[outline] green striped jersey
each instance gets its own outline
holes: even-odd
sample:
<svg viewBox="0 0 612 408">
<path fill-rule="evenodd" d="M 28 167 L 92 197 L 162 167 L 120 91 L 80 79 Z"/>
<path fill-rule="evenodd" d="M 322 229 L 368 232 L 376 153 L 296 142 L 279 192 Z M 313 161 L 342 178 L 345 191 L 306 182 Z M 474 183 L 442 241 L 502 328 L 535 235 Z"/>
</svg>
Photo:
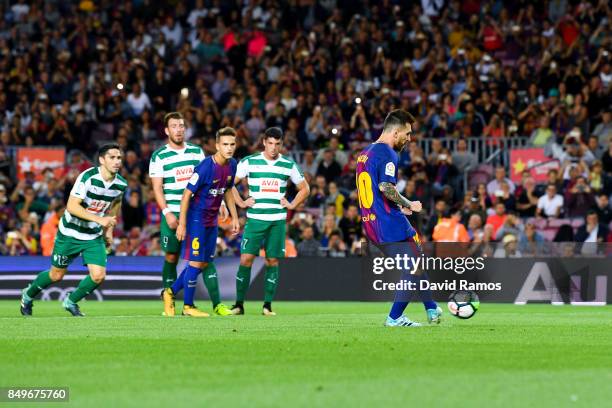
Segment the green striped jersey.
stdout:
<svg viewBox="0 0 612 408">
<path fill-rule="evenodd" d="M 244 158 L 238 163 L 236 177 L 241 178 L 247 177 L 248 181 L 250 196 L 255 199 L 255 205 L 247 210 L 247 218 L 268 221 L 285 220 L 287 211 L 281 206 L 280 201 L 285 195 L 287 186 L 287 181 L 290 179 L 296 185 L 302 182 L 304 179 L 303 175 L 297 164 L 292 160 L 281 155 L 275 160 L 267 160 L 261 152 Z"/>
<path fill-rule="evenodd" d="M 103 217 L 105 216 L 110 208 L 113 201 L 120 200 L 122 195 L 127 187 L 127 182 L 121 175 L 117 174 L 113 180 L 108 182 L 103 179 L 98 167 L 92 167 L 81 173 L 76 180 L 69 195 L 82 199 L 81 206 L 85 208 L 87 212 Z M 65 211 L 59 223 L 59 230 L 63 235 L 75 238 L 81 240 L 92 240 L 102 235 L 103 231 L 101 226 L 95 222 L 85 220 L 75 216 Z"/>
<path fill-rule="evenodd" d="M 168 144 L 164 145 L 153 153 L 150 162 L 149 173 L 150 177 L 158 177 L 163 179 L 163 190 L 165 199 L 168 207 L 172 212 L 179 213 L 181 197 L 192 174 L 194 167 L 202 161 L 205 157 L 204 153 L 201 147 L 190 143 L 186 143 L 186 148 L 179 150 L 171 149 Z"/>
</svg>

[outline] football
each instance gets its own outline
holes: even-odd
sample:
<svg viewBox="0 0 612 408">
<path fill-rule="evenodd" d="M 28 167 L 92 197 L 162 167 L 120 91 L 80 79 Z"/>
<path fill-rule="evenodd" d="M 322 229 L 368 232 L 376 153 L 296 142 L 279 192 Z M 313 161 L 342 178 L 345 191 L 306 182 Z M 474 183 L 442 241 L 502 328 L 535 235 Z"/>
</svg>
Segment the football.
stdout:
<svg viewBox="0 0 612 408">
<path fill-rule="evenodd" d="M 463 291 L 453 291 L 449 297 L 448 310 L 452 315 L 462 319 L 468 319 L 474 316 L 479 307 L 479 298 L 475 292 L 462 290 Z"/>
</svg>

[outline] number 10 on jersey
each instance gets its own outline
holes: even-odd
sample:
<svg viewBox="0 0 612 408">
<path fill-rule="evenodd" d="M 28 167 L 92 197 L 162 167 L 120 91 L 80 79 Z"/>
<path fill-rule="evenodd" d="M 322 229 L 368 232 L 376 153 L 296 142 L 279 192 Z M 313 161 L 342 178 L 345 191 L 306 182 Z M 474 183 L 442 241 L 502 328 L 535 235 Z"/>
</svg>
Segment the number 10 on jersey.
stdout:
<svg viewBox="0 0 612 408">
<path fill-rule="evenodd" d="M 372 179 L 368 172 L 363 171 L 357 175 L 357 183 L 359 203 L 360 207 L 367 209 L 371 208 L 373 201 Z"/>
</svg>

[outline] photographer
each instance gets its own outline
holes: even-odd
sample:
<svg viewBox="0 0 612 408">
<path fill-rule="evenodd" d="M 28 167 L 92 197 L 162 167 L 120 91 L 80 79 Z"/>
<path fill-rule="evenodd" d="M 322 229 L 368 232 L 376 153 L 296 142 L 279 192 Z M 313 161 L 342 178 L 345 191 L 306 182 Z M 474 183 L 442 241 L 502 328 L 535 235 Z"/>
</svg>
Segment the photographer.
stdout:
<svg viewBox="0 0 612 408">
<path fill-rule="evenodd" d="M 435 195 L 441 195 L 445 187 L 448 186 L 452 187 L 453 191 L 458 192 L 458 180 L 459 173 L 456 166 L 452 162 L 452 158 L 445 148 L 442 153 L 438 154 L 433 163 L 430 163 L 430 168 L 431 180 L 433 180 L 433 190 Z"/>
<path fill-rule="evenodd" d="M 578 176 L 573 186 L 569 188 L 565 195 L 565 200 L 567 208 L 567 216 L 572 218 L 577 217 L 582 217 L 586 214 L 588 210 L 594 206 L 595 202 L 590 186 L 587 183 L 586 178 L 582 176 Z"/>
<path fill-rule="evenodd" d="M 17 231 L 11 231 L 7 233 L 6 245 L 9 250 L 9 256 L 32 255 L 36 255 L 38 252 L 38 241 L 32 235 L 32 225 L 28 222 L 23 222 Z"/>
</svg>

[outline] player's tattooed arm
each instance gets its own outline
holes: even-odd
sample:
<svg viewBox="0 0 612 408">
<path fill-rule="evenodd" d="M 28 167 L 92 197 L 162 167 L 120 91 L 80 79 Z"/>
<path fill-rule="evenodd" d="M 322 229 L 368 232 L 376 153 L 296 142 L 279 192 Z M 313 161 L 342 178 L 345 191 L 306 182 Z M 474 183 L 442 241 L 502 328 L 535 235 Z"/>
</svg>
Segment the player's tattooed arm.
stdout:
<svg viewBox="0 0 612 408">
<path fill-rule="evenodd" d="M 397 190 L 396 186 L 392 183 L 388 182 L 382 182 L 378 184 L 380 190 L 387 199 L 401 206 L 406 207 L 410 207 L 411 202 L 406 198 L 401 195 Z"/>
</svg>

